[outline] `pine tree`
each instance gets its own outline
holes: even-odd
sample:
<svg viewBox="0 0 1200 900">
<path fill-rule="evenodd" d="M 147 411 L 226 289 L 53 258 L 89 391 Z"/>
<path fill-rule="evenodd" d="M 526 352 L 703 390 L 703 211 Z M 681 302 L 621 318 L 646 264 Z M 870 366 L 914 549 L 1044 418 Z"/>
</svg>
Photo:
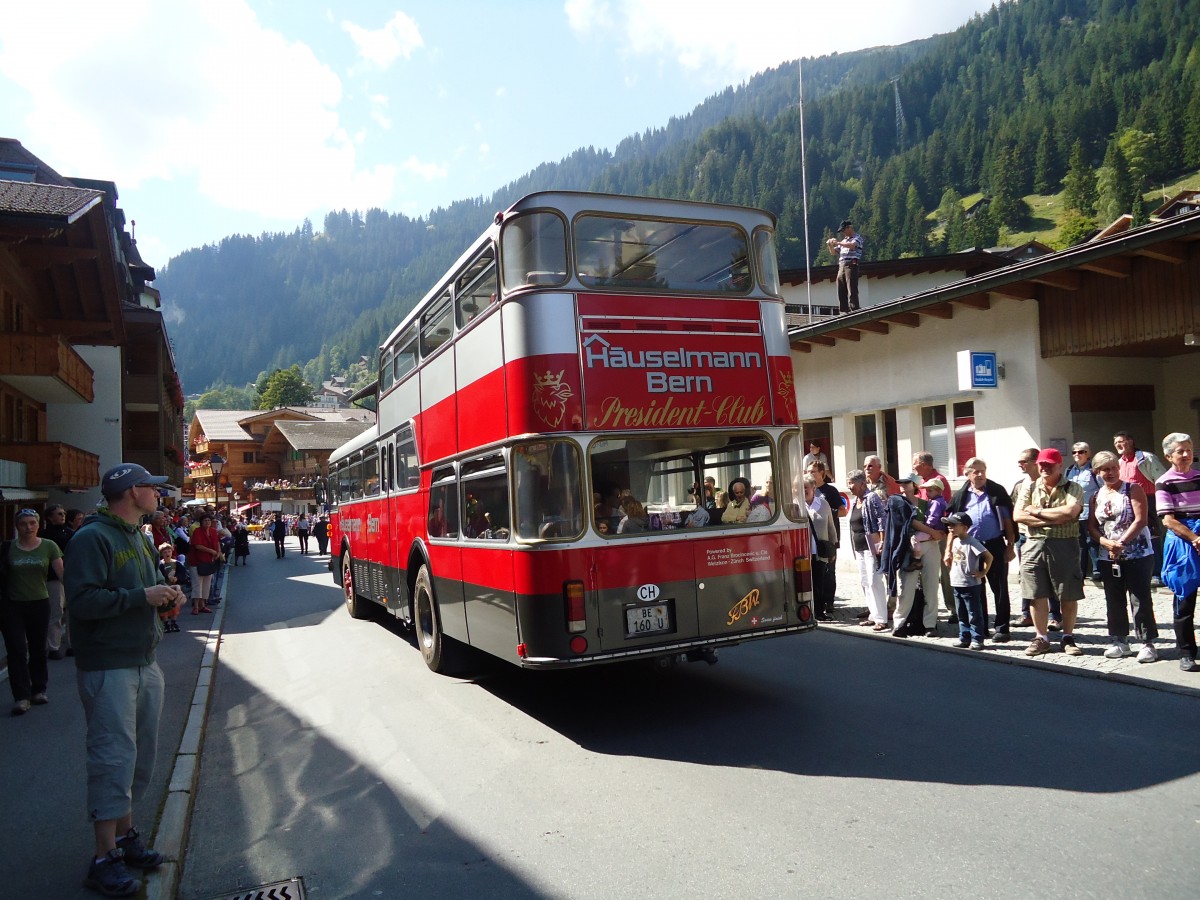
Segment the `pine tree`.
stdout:
<svg viewBox="0 0 1200 900">
<path fill-rule="evenodd" d="M 1036 152 L 1034 170 L 1033 189 L 1035 193 L 1042 194 L 1051 193 L 1059 182 L 1057 175 L 1058 169 L 1057 146 L 1049 128 L 1043 128 Z"/>
<path fill-rule="evenodd" d="M 1064 202 L 1067 208 L 1075 211 L 1084 216 L 1090 216 L 1096 212 L 1097 193 L 1095 172 L 1087 162 L 1082 140 L 1077 139 L 1072 147 L 1067 174 L 1063 179 L 1064 193 Z"/>
<path fill-rule="evenodd" d="M 1128 164 L 1118 142 L 1114 140 L 1109 143 L 1103 166 L 1097 172 L 1096 180 L 1098 197 L 1097 204 L 1097 211 L 1102 222 L 1111 222 L 1120 216 L 1130 211 L 1136 192 Z"/>
</svg>

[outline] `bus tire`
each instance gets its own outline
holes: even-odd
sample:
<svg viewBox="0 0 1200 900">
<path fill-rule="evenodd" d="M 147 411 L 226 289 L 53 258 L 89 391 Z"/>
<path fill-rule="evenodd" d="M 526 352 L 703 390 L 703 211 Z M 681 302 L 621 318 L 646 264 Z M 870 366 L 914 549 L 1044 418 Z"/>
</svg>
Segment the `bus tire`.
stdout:
<svg viewBox="0 0 1200 900">
<path fill-rule="evenodd" d="M 428 668 L 435 673 L 446 674 L 449 670 L 449 640 L 443 633 L 440 620 L 440 613 L 432 585 L 431 577 L 428 565 L 422 565 L 418 572 L 414 587 L 414 607 L 413 626 L 418 647 Z"/>
<path fill-rule="evenodd" d="M 353 572 L 351 563 L 352 559 L 350 549 L 346 548 L 342 553 L 341 562 L 341 577 L 345 604 L 348 614 L 355 619 L 365 619 L 369 617 L 369 611 L 367 603 L 357 594 L 354 583 Z"/>
</svg>

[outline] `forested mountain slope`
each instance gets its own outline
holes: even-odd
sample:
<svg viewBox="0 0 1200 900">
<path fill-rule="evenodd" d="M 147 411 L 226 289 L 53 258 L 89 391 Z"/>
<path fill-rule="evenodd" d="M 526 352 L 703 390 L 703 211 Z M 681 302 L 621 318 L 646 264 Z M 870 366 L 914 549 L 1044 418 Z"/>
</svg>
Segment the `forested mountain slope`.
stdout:
<svg viewBox="0 0 1200 900">
<path fill-rule="evenodd" d="M 1146 187 L 1200 167 L 1200 0 L 1022 0 L 997 6 L 952 33 L 907 45 L 804 61 L 810 251 L 819 262 L 822 238 L 848 214 L 868 238 L 868 256 L 886 258 L 997 242 L 1002 230 L 1029 226 L 1025 195 L 1067 190 L 1067 199 L 1082 222 L 1133 208 Z M 171 259 L 159 276 L 186 390 L 252 381 L 264 370 L 300 363 L 314 385 L 373 348 L 496 213 L 527 192 L 552 188 L 607 191 L 757 205 L 779 215 L 782 264 L 804 265 L 797 70 L 794 64 L 765 72 L 737 88 L 730 88 L 660 129 L 632 136 L 611 151 L 586 148 L 557 163 L 546 163 L 487 198 L 466 199 L 416 220 L 378 210 L 330 213 L 319 231 L 307 222 L 290 234 L 230 237 Z M 215 319 L 239 339 L 213 344 L 186 338 L 197 321 L 207 330 Z M 981 192 L 991 199 L 990 207 L 967 224 L 955 198 Z M 899 129 L 892 80 L 896 79 L 905 119 Z M 928 213 L 941 207 L 943 220 L 934 231 Z"/>
</svg>

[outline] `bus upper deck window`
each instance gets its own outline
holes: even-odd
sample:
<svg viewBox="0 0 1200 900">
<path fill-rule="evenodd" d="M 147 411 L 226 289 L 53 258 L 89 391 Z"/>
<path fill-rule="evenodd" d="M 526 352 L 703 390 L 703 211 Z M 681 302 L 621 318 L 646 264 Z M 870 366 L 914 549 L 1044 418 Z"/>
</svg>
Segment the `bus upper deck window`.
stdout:
<svg viewBox="0 0 1200 900">
<path fill-rule="evenodd" d="M 566 231 L 564 221 L 558 215 L 548 212 L 532 212 L 515 217 L 504 224 L 501 236 L 502 272 L 503 289 L 507 292 L 532 285 L 551 286 L 563 283 L 567 277 L 566 250 Z"/>
</svg>

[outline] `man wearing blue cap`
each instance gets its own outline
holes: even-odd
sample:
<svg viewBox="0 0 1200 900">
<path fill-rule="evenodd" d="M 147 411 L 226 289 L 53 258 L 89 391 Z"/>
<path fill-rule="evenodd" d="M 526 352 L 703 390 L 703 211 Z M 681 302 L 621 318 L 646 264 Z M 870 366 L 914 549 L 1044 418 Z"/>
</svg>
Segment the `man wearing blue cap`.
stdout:
<svg viewBox="0 0 1200 900">
<path fill-rule="evenodd" d="M 107 896 L 130 896 L 140 889 L 126 867 L 154 869 L 164 861 L 162 855 L 146 847 L 132 823 L 132 803 L 147 787 L 153 771 L 163 698 L 163 677 L 154 656 L 162 631 L 158 610 L 182 603 L 185 596 L 177 586 L 165 584 L 157 564 L 158 554 L 139 527 L 142 518 L 158 509 L 158 486 L 168 481 L 136 464 L 124 463 L 104 473 L 100 487 L 108 506 L 88 518 L 72 538 L 64 579 L 77 671 L 77 681 L 87 726 L 87 808 L 94 827 L 96 849 L 84 885 Z"/>
</svg>

